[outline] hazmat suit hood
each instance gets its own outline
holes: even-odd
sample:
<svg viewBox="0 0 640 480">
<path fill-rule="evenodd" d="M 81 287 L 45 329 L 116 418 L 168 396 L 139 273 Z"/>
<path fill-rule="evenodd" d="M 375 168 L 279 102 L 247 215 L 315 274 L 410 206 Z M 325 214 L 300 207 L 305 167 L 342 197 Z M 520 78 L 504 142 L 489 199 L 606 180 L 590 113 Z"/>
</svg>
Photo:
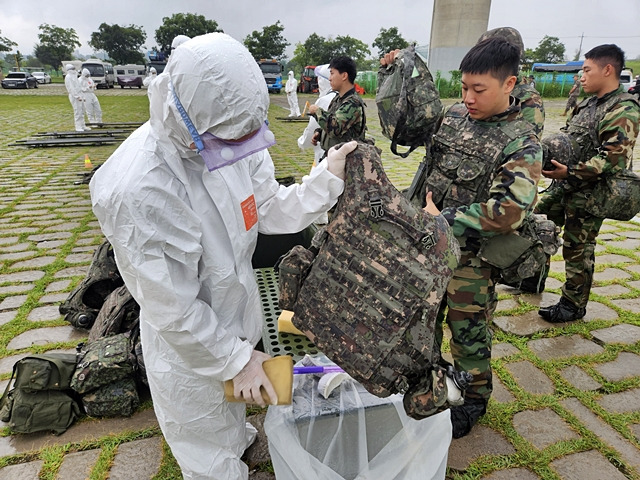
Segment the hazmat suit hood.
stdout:
<svg viewBox="0 0 640 480">
<path fill-rule="evenodd" d="M 155 75 L 157 74 L 157 70 L 153 67 L 151 67 L 149 72 L 150 72 L 151 75 Z"/>
<path fill-rule="evenodd" d="M 173 40 L 171 45 L 171 49 L 173 50 L 177 48 L 179 46 L 191 39 L 191 38 L 185 35 L 177 35 Z"/>
<path fill-rule="evenodd" d="M 182 157 L 197 153 L 189 148 L 193 140 L 179 112 L 174 99 L 174 91 L 198 133 L 208 132 L 219 138 L 229 140 L 238 139 L 261 128 L 267 118 L 269 100 L 267 88 L 261 71 L 246 47 L 228 35 L 221 33 L 212 33 L 192 38 L 174 51 L 166 68 L 149 87 L 150 115 L 150 125 L 162 143 L 169 141 Z"/>
<path fill-rule="evenodd" d="M 87 69 L 85 67 L 82 71 L 82 76 L 85 77 L 89 77 L 90 75 L 90 71 Z"/>
<path fill-rule="evenodd" d="M 329 64 L 325 64 L 316 67 L 314 71 L 318 80 L 319 96 L 322 97 L 332 91 L 329 79 L 330 73 Z"/>
<path fill-rule="evenodd" d="M 294 73 L 293 71 L 289 71 L 288 74 L 289 79 L 294 79 Z"/>
</svg>

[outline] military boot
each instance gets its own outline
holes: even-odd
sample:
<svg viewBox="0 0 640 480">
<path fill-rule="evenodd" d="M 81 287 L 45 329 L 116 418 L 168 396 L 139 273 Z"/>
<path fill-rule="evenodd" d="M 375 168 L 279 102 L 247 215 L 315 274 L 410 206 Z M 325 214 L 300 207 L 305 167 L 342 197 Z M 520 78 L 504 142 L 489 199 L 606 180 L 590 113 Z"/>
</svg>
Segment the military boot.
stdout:
<svg viewBox="0 0 640 480">
<path fill-rule="evenodd" d="M 468 434 L 481 416 L 485 414 L 488 401 L 487 399 L 479 398 L 470 398 L 466 397 L 463 405 L 450 408 L 453 438 L 460 438 Z"/>
<path fill-rule="evenodd" d="M 563 297 L 560 300 L 557 304 L 547 307 L 540 308 L 538 312 L 543 319 L 551 323 L 561 323 L 573 321 L 583 318 L 586 313 L 586 307 L 579 307 Z"/>
</svg>

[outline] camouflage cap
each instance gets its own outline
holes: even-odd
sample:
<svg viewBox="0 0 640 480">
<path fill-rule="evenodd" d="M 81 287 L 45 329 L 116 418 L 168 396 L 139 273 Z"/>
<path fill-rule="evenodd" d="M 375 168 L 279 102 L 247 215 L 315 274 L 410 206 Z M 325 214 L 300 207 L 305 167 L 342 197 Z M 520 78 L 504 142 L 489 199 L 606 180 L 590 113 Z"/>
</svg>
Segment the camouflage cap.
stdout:
<svg viewBox="0 0 640 480">
<path fill-rule="evenodd" d="M 570 137 L 565 133 L 557 133 L 555 134 L 546 136 L 540 141 L 543 149 L 543 170 L 552 170 L 555 168 L 551 162 L 551 158 L 565 165 L 575 164 L 576 151 Z"/>
<path fill-rule="evenodd" d="M 478 43 L 489 38 L 496 37 L 502 38 L 506 40 L 510 43 L 518 48 L 520 52 L 521 59 L 523 59 L 525 54 L 524 45 L 522 38 L 518 30 L 514 28 L 510 27 L 501 27 L 489 30 L 482 34 L 477 43 Z"/>
</svg>

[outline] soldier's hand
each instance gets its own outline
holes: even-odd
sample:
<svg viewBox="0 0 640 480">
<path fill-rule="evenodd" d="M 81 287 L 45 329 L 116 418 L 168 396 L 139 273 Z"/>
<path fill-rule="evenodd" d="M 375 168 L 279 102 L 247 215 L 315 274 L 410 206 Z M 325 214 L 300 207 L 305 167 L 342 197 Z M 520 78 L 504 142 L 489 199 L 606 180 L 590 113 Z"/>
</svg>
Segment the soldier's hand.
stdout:
<svg viewBox="0 0 640 480">
<path fill-rule="evenodd" d="M 568 177 L 568 170 L 567 166 L 551 158 L 551 163 L 555 166 L 555 170 L 542 170 L 542 173 L 545 177 L 553 179 L 564 179 Z"/>
<path fill-rule="evenodd" d="M 317 111 L 319 107 L 316 105 L 314 104 L 309 106 L 308 111 L 310 115 L 316 114 Z"/>
<path fill-rule="evenodd" d="M 311 140 L 312 145 L 316 146 L 317 145 L 320 138 L 320 132 L 315 132 L 312 137 Z"/>
<path fill-rule="evenodd" d="M 384 55 L 380 60 L 380 64 L 383 66 L 390 65 L 394 60 L 397 55 L 400 51 L 400 49 L 396 49 L 389 52 Z"/>
<path fill-rule="evenodd" d="M 274 388 L 262 367 L 262 363 L 270 358 L 268 354 L 254 350 L 252 353 L 249 361 L 241 371 L 233 378 L 234 392 L 234 397 L 239 400 L 243 400 L 248 403 L 254 403 L 265 407 L 265 402 L 262 396 L 261 388 L 264 388 L 273 405 L 277 405 L 277 395 Z"/>
<path fill-rule="evenodd" d="M 438 215 L 441 213 L 440 211 L 436 206 L 432 199 L 432 193 L 433 192 L 429 191 L 426 196 L 426 205 L 423 210 L 432 215 Z"/>
</svg>

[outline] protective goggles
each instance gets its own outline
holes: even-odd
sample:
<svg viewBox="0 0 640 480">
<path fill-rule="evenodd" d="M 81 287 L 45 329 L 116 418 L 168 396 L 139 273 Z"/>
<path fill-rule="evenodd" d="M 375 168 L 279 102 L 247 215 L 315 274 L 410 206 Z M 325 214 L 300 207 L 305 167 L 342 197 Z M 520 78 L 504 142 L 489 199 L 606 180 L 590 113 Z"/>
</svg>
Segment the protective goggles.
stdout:
<svg viewBox="0 0 640 480">
<path fill-rule="evenodd" d="M 188 130 L 196 147 L 197 153 L 201 155 L 207 167 L 210 172 L 228 165 L 231 165 L 248 156 L 272 146 L 276 143 L 274 134 L 268 128 L 268 122 L 265 122 L 257 132 L 250 137 L 242 141 L 232 141 L 221 139 L 210 133 L 206 132 L 200 135 L 188 115 L 177 96 L 171 83 L 170 87 L 176 107 Z"/>
</svg>

